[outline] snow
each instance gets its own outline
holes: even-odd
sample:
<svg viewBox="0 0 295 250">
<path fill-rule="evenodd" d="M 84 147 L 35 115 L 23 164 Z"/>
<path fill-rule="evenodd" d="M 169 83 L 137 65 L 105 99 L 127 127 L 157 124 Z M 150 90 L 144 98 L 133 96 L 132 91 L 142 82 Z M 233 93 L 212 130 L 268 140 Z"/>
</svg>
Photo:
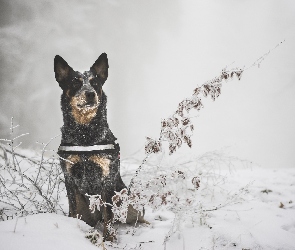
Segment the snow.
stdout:
<svg viewBox="0 0 295 250">
<path fill-rule="evenodd" d="M 1 236 L 1 241 L 2 249 L 9 249 L 13 250 L 22 249 L 80 249 L 86 248 L 91 249 L 97 249 L 89 241 L 85 240 L 83 231 L 84 232 L 91 227 L 82 221 L 64 216 L 55 214 L 38 214 L 35 215 L 24 217 L 12 220 L 1 222 L 0 226 Z"/>
<path fill-rule="evenodd" d="M 198 222 L 184 224 L 179 231 L 172 235 L 165 245 L 163 245 L 164 240 L 173 223 L 174 215 L 163 207 L 159 211 L 152 212 L 151 208 L 147 207 L 145 218 L 151 225 L 141 224 L 138 228 L 122 225 L 119 228 L 118 242 L 112 245 L 106 244 L 106 249 L 141 249 L 162 249 L 183 249 L 187 250 L 194 249 L 277 249 L 288 250 L 295 249 L 295 168 L 267 169 L 255 166 L 247 167 L 238 166 L 230 169 L 219 169 L 218 174 L 226 177 L 226 181 L 222 184 L 222 188 L 229 197 L 241 188 L 247 186 L 248 191 L 241 202 L 222 207 L 216 210 L 204 212 L 202 225 Z M 39 249 L 73 250 L 78 249 L 100 249 L 93 245 L 85 237 L 85 233 L 91 228 L 80 220 L 56 214 L 37 214 L 6 221 L 0 222 L 0 235 L 1 249 L 28 249 L 32 250 Z M 130 161 L 123 161 L 122 168 L 122 176 L 126 182 L 130 179 L 130 174 L 138 166 Z M 224 198 L 222 192 L 218 192 L 216 186 L 216 192 L 203 198 L 213 204 L 217 201 L 223 202 Z"/>
</svg>

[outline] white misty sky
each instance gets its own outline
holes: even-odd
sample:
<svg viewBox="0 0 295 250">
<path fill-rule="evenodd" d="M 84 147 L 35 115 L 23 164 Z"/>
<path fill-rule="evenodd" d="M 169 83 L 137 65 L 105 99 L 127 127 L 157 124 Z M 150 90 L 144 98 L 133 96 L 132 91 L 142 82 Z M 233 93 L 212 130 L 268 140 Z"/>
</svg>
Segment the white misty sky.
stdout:
<svg viewBox="0 0 295 250">
<path fill-rule="evenodd" d="M 30 136 L 24 140 L 26 147 L 35 147 L 35 141 L 46 141 L 59 133 L 62 122 L 59 100 L 61 92 L 54 78 L 53 69 L 53 59 L 56 54 L 60 55 L 76 70 L 87 70 L 102 52 L 108 53 L 110 67 L 109 78 L 105 85 L 105 91 L 108 96 L 108 106 L 109 124 L 121 146 L 122 156 L 125 157 L 144 146 L 146 136 L 159 137 L 161 118 L 165 118 L 174 112 L 179 102 L 192 94 L 194 88 L 215 77 L 224 68 L 249 66 L 262 55 L 284 40 L 284 42 L 269 54 L 262 63 L 260 68 L 253 67 L 245 72 L 241 81 L 236 80 L 223 84 L 221 97 L 214 102 L 209 100 L 204 103 L 205 107 L 194 121 L 195 129 L 192 149 L 184 152 L 188 154 L 199 154 L 207 151 L 228 147 L 230 152 L 266 167 L 295 167 L 295 103 L 294 99 L 295 91 L 294 83 L 295 79 L 295 1 L 258 1 L 238 1 L 234 0 L 212 1 L 129 1 L 97 1 L 91 0 L 83 1 L 29 1 L 14 0 L 1 2 L 0 35 L 1 76 L 0 107 L 0 138 L 8 135 L 10 117 L 14 115 L 16 123 L 21 125 L 20 132 L 29 132 Z M 55 139 L 50 147 L 57 148 L 60 139 Z"/>
</svg>

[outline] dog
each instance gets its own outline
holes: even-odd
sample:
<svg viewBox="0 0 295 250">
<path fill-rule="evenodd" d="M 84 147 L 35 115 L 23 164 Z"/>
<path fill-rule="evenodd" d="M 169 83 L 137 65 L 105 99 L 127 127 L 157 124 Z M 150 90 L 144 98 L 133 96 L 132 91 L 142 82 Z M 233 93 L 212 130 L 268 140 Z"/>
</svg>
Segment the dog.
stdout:
<svg viewBox="0 0 295 250">
<path fill-rule="evenodd" d="M 64 123 L 61 129 L 62 134 L 61 143 L 58 152 L 60 159 L 60 163 L 64 174 L 69 206 L 69 216 L 74 218 L 79 217 L 88 224 L 93 227 L 99 227 L 101 222 L 110 221 L 112 218 L 111 206 L 107 206 L 106 211 L 100 211 L 96 210 L 93 214 L 89 209 L 89 197 L 86 195 L 100 195 L 105 202 L 112 204 L 112 196 L 126 187 L 120 175 L 120 147 L 107 122 L 107 97 L 103 90 L 103 87 L 108 77 L 108 69 L 109 67 L 107 55 L 103 52 L 91 67 L 89 71 L 82 73 L 73 70 L 61 56 L 56 55 L 54 59 L 54 66 L 55 78 L 63 92 L 61 96 L 61 107 Z M 136 221 L 143 222 L 143 216 L 139 213 L 139 218 L 137 212 L 134 208 L 129 207 L 127 219 L 127 223 L 133 223 Z"/>
</svg>

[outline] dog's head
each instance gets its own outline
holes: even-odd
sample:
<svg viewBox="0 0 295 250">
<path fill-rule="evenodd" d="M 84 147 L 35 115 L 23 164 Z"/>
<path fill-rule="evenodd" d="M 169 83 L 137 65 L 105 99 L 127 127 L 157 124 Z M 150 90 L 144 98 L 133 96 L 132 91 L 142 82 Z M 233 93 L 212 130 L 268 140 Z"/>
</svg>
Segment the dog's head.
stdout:
<svg viewBox="0 0 295 250">
<path fill-rule="evenodd" d="M 73 117 L 78 124 L 87 124 L 96 116 L 101 100 L 103 94 L 102 87 L 107 79 L 108 75 L 108 60 L 107 55 L 104 53 L 99 56 L 99 57 L 92 66 L 89 71 L 82 73 L 73 70 L 63 58 L 59 55 L 55 56 L 54 63 L 55 78 L 59 84 L 63 91 L 63 94 L 71 108 L 71 113 Z"/>
</svg>

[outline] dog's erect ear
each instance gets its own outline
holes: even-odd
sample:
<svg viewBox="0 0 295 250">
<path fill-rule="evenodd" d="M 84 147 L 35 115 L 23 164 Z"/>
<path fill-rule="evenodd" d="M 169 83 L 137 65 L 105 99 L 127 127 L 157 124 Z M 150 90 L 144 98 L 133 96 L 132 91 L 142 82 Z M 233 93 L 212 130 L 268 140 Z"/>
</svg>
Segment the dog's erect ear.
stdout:
<svg viewBox="0 0 295 250">
<path fill-rule="evenodd" d="M 97 77 L 99 77 L 102 82 L 103 85 L 108 76 L 108 68 L 109 68 L 107 55 L 106 53 L 102 53 L 90 69 Z"/>
<path fill-rule="evenodd" d="M 54 68 L 56 81 L 57 81 L 63 89 L 64 81 L 65 80 L 66 80 L 69 75 L 73 70 L 68 64 L 61 56 L 57 55 L 56 55 L 54 59 Z"/>
</svg>

